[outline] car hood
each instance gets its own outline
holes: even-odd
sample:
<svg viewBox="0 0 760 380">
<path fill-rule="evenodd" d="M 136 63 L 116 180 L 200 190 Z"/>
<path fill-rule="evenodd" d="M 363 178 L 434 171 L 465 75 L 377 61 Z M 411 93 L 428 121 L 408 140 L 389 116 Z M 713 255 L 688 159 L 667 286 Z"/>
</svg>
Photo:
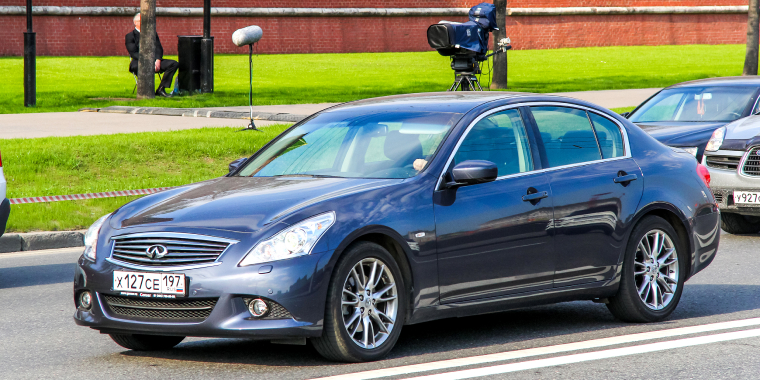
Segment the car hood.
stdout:
<svg viewBox="0 0 760 380">
<path fill-rule="evenodd" d="M 162 225 L 219 229 L 243 232 L 254 232 L 302 208 L 330 199 L 344 195 L 368 190 L 401 182 L 401 179 L 361 179 L 294 177 L 223 177 L 207 181 L 171 189 L 141 198 L 122 207 L 110 218 L 110 226 L 115 229 L 144 226 L 157 226 Z"/>
<path fill-rule="evenodd" d="M 754 137 L 760 135 L 760 115 L 754 115 L 733 122 L 727 125 L 725 139 L 740 140 L 746 140 Z"/>
<path fill-rule="evenodd" d="M 726 125 L 726 122 L 641 122 L 636 124 L 649 134 L 659 141 L 666 145 L 681 146 L 698 146 L 708 141 L 715 129 Z"/>
</svg>

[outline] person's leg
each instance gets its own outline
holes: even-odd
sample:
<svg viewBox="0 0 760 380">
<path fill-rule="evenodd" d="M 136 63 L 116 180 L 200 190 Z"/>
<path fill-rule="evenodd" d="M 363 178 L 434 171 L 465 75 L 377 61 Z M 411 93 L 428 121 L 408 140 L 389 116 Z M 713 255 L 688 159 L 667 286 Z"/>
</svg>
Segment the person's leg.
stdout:
<svg viewBox="0 0 760 380">
<path fill-rule="evenodd" d="M 173 60 L 165 59 L 161 61 L 160 72 L 163 73 L 163 77 L 159 87 L 163 89 L 171 88 L 174 76 L 178 68 L 178 62 Z"/>
</svg>

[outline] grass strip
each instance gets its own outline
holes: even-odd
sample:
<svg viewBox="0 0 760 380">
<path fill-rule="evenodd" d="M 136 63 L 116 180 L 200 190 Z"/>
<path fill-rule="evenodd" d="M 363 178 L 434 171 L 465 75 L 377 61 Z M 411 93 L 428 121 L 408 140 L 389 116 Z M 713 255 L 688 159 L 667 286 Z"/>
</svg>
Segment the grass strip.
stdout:
<svg viewBox="0 0 760 380">
<path fill-rule="evenodd" d="M 4 172 L 8 186 L 7 196 L 11 198 L 88 193 L 147 188 L 177 186 L 222 176 L 227 173 L 229 163 L 237 158 L 249 156 L 285 129 L 288 125 L 273 125 L 256 132 L 249 131 L 239 132 L 239 128 L 206 128 L 167 132 L 153 132 L 107 135 L 0 140 Z M 24 232 L 38 230 L 71 230 L 87 228 L 94 220 L 136 197 L 118 197 L 87 200 L 13 205 L 6 231 Z"/>
<path fill-rule="evenodd" d="M 552 92 L 661 87 L 688 80 L 741 74 L 745 50 L 744 45 L 673 45 L 657 46 L 599 47 L 543 50 L 516 50 L 509 53 L 509 91 Z M 412 52 L 408 53 L 382 53 L 259 55 L 254 58 L 254 104 L 259 105 L 340 102 L 393 94 L 439 91 L 447 89 L 454 80 L 448 57 L 443 57 L 434 52 Z M 85 107 L 103 107 L 111 105 L 125 105 L 175 107 L 217 107 L 246 105 L 248 100 L 248 55 L 215 55 L 215 93 L 166 99 L 117 101 L 96 99 L 133 98 L 134 78 L 127 71 L 128 57 L 37 57 L 37 107 L 23 108 L 23 59 L 19 57 L 0 57 L 0 113 L 72 111 Z M 483 85 L 487 85 L 489 74 L 482 76 Z"/>
</svg>

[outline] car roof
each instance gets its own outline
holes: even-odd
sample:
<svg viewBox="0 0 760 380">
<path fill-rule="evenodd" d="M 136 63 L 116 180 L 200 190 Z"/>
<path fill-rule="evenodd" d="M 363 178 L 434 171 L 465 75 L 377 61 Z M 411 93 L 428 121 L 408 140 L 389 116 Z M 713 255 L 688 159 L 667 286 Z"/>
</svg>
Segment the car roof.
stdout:
<svg viewBox="0 0 760 380">
<path fill-rule="evenodd" d="M 749 86 L 760 87 L 760 77 L 752 76 L 738 76 L 734 77 L 721 77 L 700 79 L 696 80 L 679 83 L 668 87 L 665 89 L 684 87 L 693 87 L 716 86 Z"/>
<path fill-rule="evenodd" d="M 499 101 L 499 104 L 506 104 L 530 101 L 560 102 L 581 105 L 602 109 L 600 106 L 577 99 L 553 95 L 529 93 L 494 91 L 477 91 L 463 92 L 446 92 L 424 93 L 397 95 L 365 99 L 341 104 L 324 110 L 325 113 L 351 111 L 376 112 L 399 110 L 437 112 L 465 113 L 477 107 L 486 103 Z"/>
</svg>

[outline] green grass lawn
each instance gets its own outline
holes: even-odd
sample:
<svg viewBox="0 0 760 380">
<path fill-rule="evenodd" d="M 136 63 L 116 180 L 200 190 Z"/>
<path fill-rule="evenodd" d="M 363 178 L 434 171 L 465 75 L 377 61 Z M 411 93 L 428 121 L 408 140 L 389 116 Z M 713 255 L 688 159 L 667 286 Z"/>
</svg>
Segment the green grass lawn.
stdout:
<svg viewBox="0 0 760 380">
<path fill-rule="evenodd" d="M 683 81 L 708 77 L 741 75 L 745 45 L 679 45 L 668 46 L 601 47 L 545 50 L 518 50 L 509 52 L 509 84 L 512 91 L 547 92 L 662 87 Z M 453 72 L 449 66 L 449 59 L 434 52 L 413 53 L 302 54 L 294 55 L 259 55 L 254 58 L 254 103 L 258 105 L 339 102 L 392 94 L 446 90 L 453 81 Z M 125 104 L 147 106 L 184 107 L 236 106 L 247 104 L 248 88 L 248 55 L 216 55 L 215 60 L 215 93 L 170 99 L 135 101 L 92 100 L 94 98 L 130 98 L 134 84 L 132 75 L 127 72 L 128 57 L 39 57 L 37 61 L 37 108 L 23 108 L 23 60 L 19 57 L 0 57 L 0 113 L 71 111 L 84 107 L 100 107 Z"/>
<path fill-rule="evenodd" d="M 262 132 L 238 132 L 239 128 L 208 128 L 165 132 L 1 140 L 5 176 L 8 183 L 8 198 L 85 193 L 133 189 L 177 186 L 226 175 L 230 161 L 251 154 L 288 127 L 284 124 L 262 128 Z M 7 231 L 68 230 L 87 228 L 95 219 L 114 210 L 135 197 L 118 197 L 101 199 L 12 205 Z"/>
</svg>

